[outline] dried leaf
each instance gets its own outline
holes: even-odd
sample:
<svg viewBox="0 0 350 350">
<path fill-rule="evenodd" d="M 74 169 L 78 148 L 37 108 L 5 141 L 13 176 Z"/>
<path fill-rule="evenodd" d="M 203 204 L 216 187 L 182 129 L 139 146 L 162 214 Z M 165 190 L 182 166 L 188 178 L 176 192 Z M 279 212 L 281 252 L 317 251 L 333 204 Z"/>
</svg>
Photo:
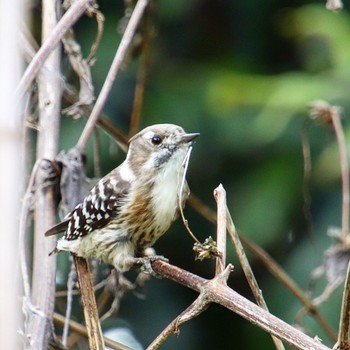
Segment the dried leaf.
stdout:
<svg viewBox="0 0 350 350">
<path fill-rule="evenodd" d="M 338 240 L 338 244 L 333 245 L 325 251 L 323 264 L 315 268 L 311 273 L 311 280 L 310 284 L 314 285 L 313 284 L 323 276 L 326 276 L 327 283 L 322 294 L 313 301 L 317 304 L 322 303 L 327 300 L 338 287 L 345 278 L 350 258 L 350 249 L 349 245 L 342 241 L 341 230 L 333 228 L 328 230 L 328 234 Z"/>
<path fill-rule="evenodd" d="M 93 102 L 95 98 L 94 93 L 94 87 L 92 81 L 90 66 L 88 62 L 83 58 L 80 45 L 75 41 L 74 33 L 72 29 L 70 29 L 62 40 L 66 54 L 67 54 L 71 65 L 76 74 L 78 75 L 80 84 L 79 97 L 79 101 L 69 108 L 65 109 L 65 113 L 76 116 L 81 114 L 79 106 L 85 105 L 89 105 Z"/>
<path fill-rule="evenodd" d="M 219 253 L 217 249 L 217 245 L 216 243 L 210 235 L 209 237 L 205 239 L 204 243 L 198 243 L 196 242 L 193 247 L 193 249 L 196 255 L 196 260 L 202 260 L 219 256 Z"/>
</svg>

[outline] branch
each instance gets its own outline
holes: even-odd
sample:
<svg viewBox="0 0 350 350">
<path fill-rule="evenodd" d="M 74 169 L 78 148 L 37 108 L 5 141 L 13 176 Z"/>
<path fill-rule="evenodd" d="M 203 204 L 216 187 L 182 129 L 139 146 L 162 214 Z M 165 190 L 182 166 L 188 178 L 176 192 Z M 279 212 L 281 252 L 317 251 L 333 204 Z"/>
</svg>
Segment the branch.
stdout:
<svg viewBox="0 0 350 350">
<path fill-rule="evenodd" d="M 312 349 L 317 350 L 331 350 L 316 340 L 311 338 L 300 331 L 281 320 L 237 293 L 226 285 L 223 281 L 225 279 L 218 277 L 226 274 L 233 268 L 230 264 L 224 271 L 224 272 L 212 280 L 207 280 L 182 269 L 159 260 L 152 261 L 152 269 L 162 277 L 167 278 L 186 287 L 205 294 L 205 298 L 211 302 L 219 304 L 236 313 L 250 322 L 289 344 L 297 349 L 308 350 Z"/>
<path fill-rule="evenodd" d="M 336 106 L 330 106 L 327 102 L 320 100 L 313 103 L 311 107 L 310 114 L 311 119 L 319 120 L 325 124 L 332 124 L 334 128 L 338 145 L 342 179 L 342 227 L 341 234 L 338 238 L 344 246 L 348 245 L 349 239 L 349 172 L 345 139 L 343 130 L 340 119 L 340 107 Z M 349 338 L 350 312 L 350 261 L 348 264 L 345 280 L 339 324 L 339 330 L 337 342 L 333 349 L 350 349 Z"/>
<path fill-rule="evenodd" d="M 101 127 L 116 140 L 122 151 L 127 152 L 127 147 L 128 137 L 110 122 L 105 115 L 101 114 L 97 122 L 97 124 Z M 30 62 L 35 56 L 37 48 L 37 44 L 34 39 L 30 34 L 28 30 L 24 29 L 20 36 L 20 40 L 21 48 L 26 60 Z M 73 105 L 79 103 L 79 98 L 78 93 L 75 88 L 67 83 L 64 84 L 63 99 L 64 103 L 69 105 Z M 79 107 L 84 115 L 90 115 L 92 111 L 92 107 L 88 105 L 80 105 Z M 45 66 L 41 69 L 45 70 Z"/>
<path fill-rule="evenodd" d="M 341 123 L 340 108 L 334 105 L 331 109 L 331 117 L 335 132 L 338 144 L 339 153 L 342 179 L 342 234 L 345 240 L 349 233 L 349 171 L 346 144 L 343 129 Z"/>
<path fill-rule="evenodd" d="M 227 219 L 226 206 L 226 192 L 223 186 L 220 184 L 214 191 L 214 196 L 217 203 L 217 249 L 219 253 L 219 257 L 216 258 L 216 264 L 215 275 L 217 275 L 223 271 L 226 265 L 226 231 L 227 233 L 226 226 Z"/>
<path fill-rule="evenodd" d="M 216 264 L 215 279 L 222 281 L 225 285 L 230 272 L 231 268 L 225 270 L 226 260 L 226 193 L 221 183 L 214 191 L 214 196 L 217 202 L 217 218 L 218 216 L 217 233 L 216 256 Z M 206 296 L 206 294 L 201 292 L 196 300 L 163 330 L 149 346 L 147 350 L 157 349 L 173 334 L 178 334 L 180 325 L 189 321 L 203 312 L 208 308 L 210 301 Z M 183 218 L 183 220 L 192 236 L 192 234 L 187 225 L 187 221 Z M 180 186 L 180 194 L 182 191 L 182 186 Z M 178 202 L 182 202 L 181 197 L 180 197 Z M 183 217 L 183 213 L 181 210 L 181 214 Z"/>
<path fill-rule="evenodd" d="M 336 335 L 334 331 L 330 326 L 326 319 L 323 317 L 315 306 L 295 282 L 288 275 L 282 268 L 267 252 L 250 240 L 243 236 L 239 236 L 244 245 L 263 263 L 267 270 L 269 270 L 272 275 L 290 290 L 293 295 L 305 306 L 311 316 L 315 317 L 315 318 L 333 341 L 336 339 Z M 216 216 L 214 211 L 200 201 L 201 200 L 192 194 L 191 195 L 188 201 L 191 206 L 201 215 L 211 222 L 216 224 Z"/>
<path fill-rule="evenodd" d="M 0 257 L 1 294 L 0 301 L 0 336 L 2 349 L 19 349 L 18 329 L 22 327 L 22 321 L 20 298 L 22 291 L 18 267 L 18 246 L 19 242 L 18 231 L 18 220 L 25 182 L 25 175 L 24 139 L 22 124 L 23 108 L 14 97 L 13 91 L 19 79 L 19 72 L 23 69 L 20 57 L 20 48 L 18 44 L 18 28 L 21 22 L 25 20 L 24 2 L 20 0 L 16 0 L 8 2 L 2 2 L 0 14 L 0 53 L 0 104 L 1 108 L 0 119 L 0 158 L 1 162 L 0 181 L 0 245 L 2 249 Z"/>
<path fill-rule="evenodd" d="M 227 225 L 228 231 L 236 251 L 239 260 L 247 280 L 250 287 L 253 293 L 254 297 L 257 302 L 257 304 L 265 310 L 268 311 L 268 308 L 263 296 L 262 291 L 259 287 L 258 283 L 255 277 L 246 255 L 238 234 L 236 230 L 232 219 L 227 206 L 225 208 L 227 212 Z M 272 336 L 272 339 L 275 345 L 276 349 L 280 350 L 284 350 L 283 343 L 276 337 Z"/>
<path fill-rule="evenodd" d="M 27 68 L 15 92 L 18 99 L 21 99 L 38 73 L 47 58 L 56 47 L 65 34 L 87 9 L 91 5 L 96 1 L 93 0 L 76 0 L 53 29 L 50 34 L 43 43 L 39 50 Z M 52 74 L 57 74 L 57 71 L 52 71 Z M 57 15 L 53 14 L 54 18 Z"/>
<path fill-rule="evenodd" d="M 139 0 L 136 5 L 131 17 L 118 48 L 107 76 L 102 88 L 91 113 L 87 123 L 78 141 L 77 146 L 80 150 L 84 149 L 89 138 L 93 130 L 113 85 L 115 78 L 127 55 L 130 46 L 132 42 L 138 25 L 148 4 L 149 0 Z"/>
<path fill-rule="evenodd" d="M 147 350 L 152 350 L 157 349 L 173 334 L 179 334 L 179 329 L 180 325 L 192 319 L 197 316 L 203 312 L 207 309 L 211 302 L 204 290 L 200 292 L 200 293 L 196 300 L 183 312 L 164 329 L 161 333 L 147 348 Z M 224 283 L 225 285 L 230 273 L 233 269 L 231 265 L 225 270 L 224 270 L 215 276 L 215 278 L 208 283 Z"/>
<path fill-rule="evenodd" d="M 153 22 L 153 3 L 151 2 L 145 15 L 142 33 L 141 52 L 140 62 L 137 74 L 133 105 L 130 121 L 129 137 L 133 136 L 138 131 L 140 119 L 144 97 L 144 92 L 147 76 L 151 53 L 151 48 L 153 40 L 155 33 Z"/>
<path fill-rule="evenodd" d="M 50 167 L 41 166 L 36 177 L 37 191 L 36 191 L 35 214 L 34 252 L 33 265 L 32 290 L 32 304 L 41 312 L 33 313 L 33 321 L 25 332 L 33 337 L 31 347 L 36 350 L 47 349 L 52 333 L 52 320 L 55 298 L 55 283 L 56 259 L 49 257 L 49 253 L 55 248 L 56 237 L 44 238 L 44 230 L 54 225 L 56 221 L 56 208 L 54 188 L 47 185 L 47 181 L 50 176 Z M 56 156 L 58 147 L 61 100 L 60 59 L 60 49 L 58 48 L 51 53 L 45 63 L 46 69 L 41 72 L 39 79 L 39 116 L 40 130 L 37 143 L 37 159 L 52 159 Z M 56 0 L 44 0 L 43 7 L 42 41 L 45 41 L 51 34 L 57 23 Z"/>
<path fill-rule="evenodd" d="M 342 237 L 344 242 L 347 242 L 349 238 L 349 172 L 346 145 L 344 134 L 340 119 L 340 108 L 336 106 L 332 106 L 330 109 L 330 114 L 335 131 L 337 139 L 339 151 L 342 179 Z M 347 270 L 343 294 L 340 319 L 339 324 L 339 331 L 337 343 L 334 348 L 345 349 L 350 349 L 349 338 L 350 310 L 350 261 Z"/>
<path fill-rule="evenodd" d="M 89 350 L 104 350 L 104 342 L 102 332 L 100 325 L 96 302 L 94 292 L 92 280 L 87 261 L 83 258 L 78 257 L 73 254 L 73 258 L 75 265 L 76 269 L 78 278 L 80 291 L 83 305 L 84 315 L 88 334 L 89 344 Z"/>
<path fill-rule="evenodd" d="M 245 237 L 241 236 L 240 238 L 244 245 L 254 254 L 256 258 L 260 260 L 270 273 L 283 285 L 302 303 L 309 314 L 316 319 L 316 320 L 326 333 L 332 341 L 336 341 L 337 336 L 335 332 L 326 319 L 321 315 L 313 301 L 311 301 L 295 282 L 282 268 L 266 251 L 256 244 Z"/>
</svg>

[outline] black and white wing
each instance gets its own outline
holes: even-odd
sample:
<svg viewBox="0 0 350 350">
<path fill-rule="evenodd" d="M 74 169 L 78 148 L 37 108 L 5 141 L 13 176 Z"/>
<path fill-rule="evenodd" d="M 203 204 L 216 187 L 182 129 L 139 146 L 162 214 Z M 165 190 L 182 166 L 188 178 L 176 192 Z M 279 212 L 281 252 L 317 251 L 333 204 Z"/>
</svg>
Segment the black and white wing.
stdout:
<svg viewBox="0 0 350 350">
<path fill-rule="evenodd" d="M 107 176 L 101 179 L 84 199 L 82 203 L 78 204 L 74 210 L 68 214 L 65 220 L 48 230 L 45 234 L 46 237 L 64 231 L 65 231 L 65 240 L 73 240 L 86 235 L 92 231 L 104 227 L 109 223 L 111 219 L 118 216 L 123 200 L 128 194 L 130 183 L 125 181 L 120 181 L 117 177 Z"/>
</svg>

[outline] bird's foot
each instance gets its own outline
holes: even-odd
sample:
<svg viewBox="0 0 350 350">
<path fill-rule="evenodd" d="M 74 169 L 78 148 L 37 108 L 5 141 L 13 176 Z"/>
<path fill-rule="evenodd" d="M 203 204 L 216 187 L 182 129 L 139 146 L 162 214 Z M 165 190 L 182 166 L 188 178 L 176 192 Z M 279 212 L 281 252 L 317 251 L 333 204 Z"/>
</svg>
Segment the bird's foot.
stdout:
<svg viewBox="0 0 350 350">
<path fill-rule="evenodd" d="M 159 255 L 150 255 L 152 256 L 148 256 L 136 258 L 135 263 L 135 265 L 139 265 L 142 272 L 148 274 L 152 275 L 152 276 L 156 277 L 158 276 L 154 271 L 151 264 L 153 261 L 160 260 L 166 262 L 170 261 L 169 260 L 163 256 Z"/>
</svg>

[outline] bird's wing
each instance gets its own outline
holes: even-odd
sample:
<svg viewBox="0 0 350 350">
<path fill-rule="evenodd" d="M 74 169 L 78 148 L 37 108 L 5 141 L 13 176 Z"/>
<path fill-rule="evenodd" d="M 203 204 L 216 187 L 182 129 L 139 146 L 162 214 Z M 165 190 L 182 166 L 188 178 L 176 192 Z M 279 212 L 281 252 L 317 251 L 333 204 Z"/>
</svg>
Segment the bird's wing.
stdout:
<svg viewBox="0 0 350 350">
<path fill-rule="evenodd" d="M 107 176 L 101 179 L 84 199 L 68 216 L 66 220 L 58 224 L 46 232 L 45 236 L 53 235 L 59 232 L 65 231 L 65 239 L 72 240 L 82 237 L 88 234 L 92 231 L 107 225 L 109 221 L 117 216 L 120 210 L 123 200 L 127 195 L 130 187 L 130 183 L 107 175 Z"/>
</svg>

